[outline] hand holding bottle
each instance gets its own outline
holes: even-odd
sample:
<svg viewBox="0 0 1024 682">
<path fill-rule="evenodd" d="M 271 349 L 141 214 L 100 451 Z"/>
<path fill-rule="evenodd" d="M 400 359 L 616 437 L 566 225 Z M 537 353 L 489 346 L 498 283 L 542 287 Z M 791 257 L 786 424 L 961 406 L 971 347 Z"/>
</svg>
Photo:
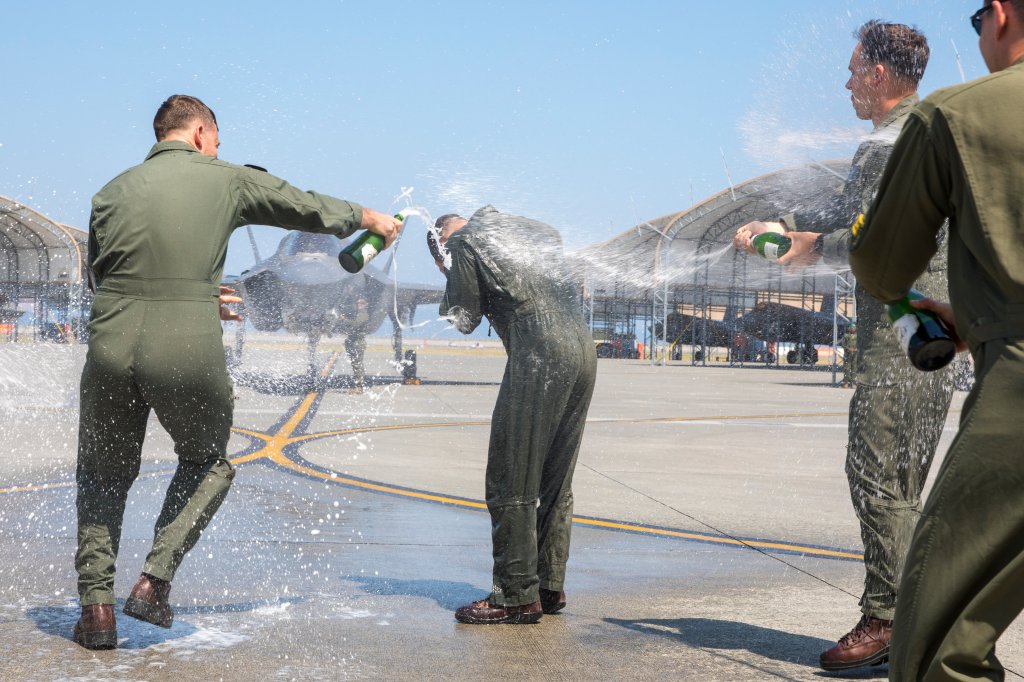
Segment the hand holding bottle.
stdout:
<svg viewBox="0 0 1024 682">
<path fill-rule="evenodd" d="M 364 207 L 362 213 L 362 220 L 361 227 L 370 232 L 378 235 L 383 238 L 385 248 L 389 247 L 398 237 L 404 224 L 404 220 L 396 216 L 392 216 L 375 211 Z"/>
<path fill-rule="evenodd" d="M 927 298 L 920 292 L 912 288 L 903 298 L 887 305 L 886 309 L 899 343 L 914 367 L 923 371 L 934 371 L 942 368 L 951 362 L 957 351 L 957 340 L 941 318 L 927 305 L 919 306 L 912 305 L 914 301 Z"/>
<path fill-rule="evenodd" d="M 968 350 L 968 344 L 958 334 L 955 324 L 955 320 L 952 307 L 948 302 L 941 301 L 928 297 L 919 299 L 909 301 L 914 308 L 927 310 L 935 314 L 943 323 L 946 327 L 952 340 L 956 343 L 956 350 L 960 352 Z"/>
<path fill-rule="evenodd" d="M 735 248 L 757 255 L 763 255 L 758 253 L 752 242 L 754 238 L 758 235 L 770 232 L 782 235 L 785 231 L 785 227 L 781 223 L 775 222 L 753 221 L 744 225 L 738 229 L 734 238 L 734 244 Z"/>
</svg>

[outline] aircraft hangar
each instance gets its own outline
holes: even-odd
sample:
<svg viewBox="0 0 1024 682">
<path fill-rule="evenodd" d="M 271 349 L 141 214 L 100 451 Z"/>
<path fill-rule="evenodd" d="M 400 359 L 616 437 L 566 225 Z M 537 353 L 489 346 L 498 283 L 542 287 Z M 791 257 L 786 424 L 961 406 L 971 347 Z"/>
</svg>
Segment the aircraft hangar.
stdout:
<svg viewBox="0 0 1024 682">
<path fill-rule="evenodd" d="M 87 254 L 87 232 L 54 221 L 15 200 L 0 196 L 0 340 L 45 340 L 69 342 L 85 331 L 81 321 L 88 306 L 84 277 Z"/>
<path fill-rule="evenodd" d="M 831 363 L 835 369 L 843 336 L 854 313 L 854 280 L 848 270 L 839 272 L 822 265 L 794 274 L 761 258 L 736 251 L 731 242 L 737 228 L 753 220 L 774 220 L 792 211 L 814 211 L 823 208 L 844 181 L 850 164 L 845 161 L 832 161 L 781 170 L 740 183 L 702 201 L 688 209 L 633 226 L 613 238 L 574 253 L 585 283 L 587 313 L 601 352 L 606 356 L 640 356 L 653 362 L 679 360 L 701 365 L 711 362 L 814 365 L 818 357 L 816 346 L 832 346 Z"/>
</svg>

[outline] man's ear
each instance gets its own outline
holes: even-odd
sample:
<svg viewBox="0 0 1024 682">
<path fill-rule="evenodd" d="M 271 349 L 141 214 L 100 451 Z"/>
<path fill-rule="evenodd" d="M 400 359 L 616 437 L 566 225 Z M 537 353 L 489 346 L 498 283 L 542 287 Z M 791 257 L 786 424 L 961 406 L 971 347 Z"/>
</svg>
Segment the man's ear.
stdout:
<svg viewBox="0 0 1024 682">
<path fill-rule="evenodd" d="M 205 129 L 202 122 L 192 129 L 192 144 L 198 151 L 203 152 L 203 138 L 202 136 Z"/>
</svg>

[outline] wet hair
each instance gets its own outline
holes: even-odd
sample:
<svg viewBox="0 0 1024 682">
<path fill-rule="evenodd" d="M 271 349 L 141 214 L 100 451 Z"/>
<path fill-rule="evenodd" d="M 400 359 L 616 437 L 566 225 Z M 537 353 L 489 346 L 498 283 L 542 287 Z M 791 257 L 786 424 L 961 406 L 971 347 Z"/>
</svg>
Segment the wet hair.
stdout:
<svg viewBox="0 0 1024 682">
<path fill-rule="evenodd" d="M 185 95 L 172 95 L 162 103 L 155 116 L 153 126 L 157 141 L 162 141 L 173 131 L 184 129 L 195 119 L 208 126 L 216 126 L 217 122 L 214 112 L 198 98 Z"/>
<path fill-rule="evenodd" d="M 443 248 L 439 241 L 440 230 L 436 229 L 432 230 L 428 229 L 426 233 L 428 249 L 435 261 L 444 261 Z"/>
<path fill-rule="evenodd" d="M 915 27 L 902 24 L 888 23 L 872 19 L 860 27 L 854 35 L 861 45 L 863 58 L 871 63 L 885 65 L 891 68 L 896 76 L 910 82 L 916 87 L 922 78 L 930 56 L 930 50 L 925 35 Z"/>
<path fill-rule="evenodd" d="M 463 217 L 454 213 L 443 215 L 436 219 L 434 227 L 439 234 L 449 223 L 455 219 L 460 219 Z"/>
</svg>

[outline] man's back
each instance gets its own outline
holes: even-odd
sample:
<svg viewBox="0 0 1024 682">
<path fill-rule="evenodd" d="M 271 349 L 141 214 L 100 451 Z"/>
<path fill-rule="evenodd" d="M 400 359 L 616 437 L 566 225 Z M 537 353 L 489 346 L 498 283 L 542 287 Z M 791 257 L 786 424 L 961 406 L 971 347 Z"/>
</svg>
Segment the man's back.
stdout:
<svg viewBox="0 0 1024 682">
<path fill-rule="evenodd" d="M 544 223 L 526 218 L 500 213 L 490 206 L 476 212 L 467 225 L 453 236 L 449 243 L 450 248 L 468 250 L 477 261 L 482 287 L 482 310 L 504 337 L 503 328 L 516 319 L 523 319 L 537 314 L 562 316 L 571 320 L 582 319 L 576 279 L 571 275 L 564 258 L 561 239 L 557 231 Z"/>
</svg>

